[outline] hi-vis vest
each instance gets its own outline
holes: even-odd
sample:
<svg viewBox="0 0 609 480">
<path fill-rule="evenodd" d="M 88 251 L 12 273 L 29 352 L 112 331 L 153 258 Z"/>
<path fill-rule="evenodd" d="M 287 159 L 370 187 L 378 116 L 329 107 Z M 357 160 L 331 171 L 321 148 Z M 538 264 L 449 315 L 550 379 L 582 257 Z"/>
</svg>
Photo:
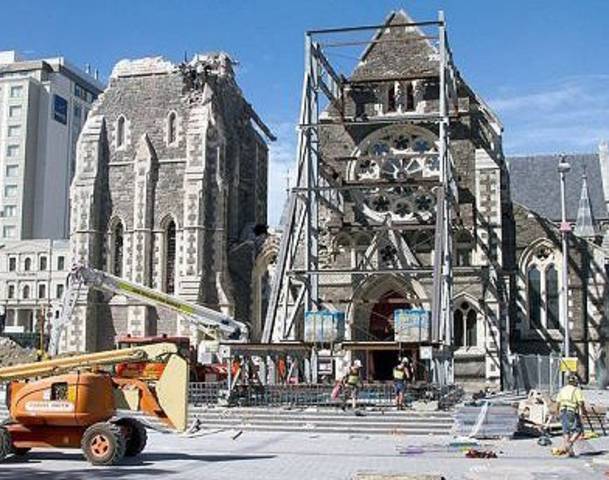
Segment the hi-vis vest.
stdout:
<svg viewBox="0 0 609 480">
<path fill-rule="evenodd" d="M 394 380 L 404 380 L 406 376 L 404 369 L 401 369 L 396 367 L 396 368 L 393 369 L 393 376 Z"/>
<path fill-rule="evenodd" d="M 582 393 L 580 389 L 572 385 L 567 385 L 561 389 L 558 395 L 556 400 L 559 404 L 559 408 L 562 410 L 564 409 L 575 412 L 578 410 L 578 406 L 584 402 Z"/>
<path fill-rule="evenodd" d="M 358 374 L 349 373 L 347 379 L 347 384 L 351 385 L 352 386 L 356 386 L 359 382 L 360 377 L 359 376 Z"/>
</svg>

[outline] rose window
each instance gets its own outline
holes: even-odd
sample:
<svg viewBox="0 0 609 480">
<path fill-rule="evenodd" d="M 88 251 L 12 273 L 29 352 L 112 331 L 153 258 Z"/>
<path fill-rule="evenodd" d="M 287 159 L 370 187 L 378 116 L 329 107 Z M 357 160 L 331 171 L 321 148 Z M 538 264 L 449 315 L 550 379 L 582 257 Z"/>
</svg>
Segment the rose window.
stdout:
<svg viewBox="0 0 609 480">
<path fill-rule="evenodd" d="M 355 154 L 357 159 L 351 162 L 349 170 L 350 180 L 363 184 L 370 183 L 370 189 L 354 192 L 355 199 L 361 204 L 366 215 L 378 221 L 384 221 L 390 214 L 393 221 L 404 222 L 429 222 L 434 220 L 436 202 L 435 187 L 421 180 L 438 180 L 440 163 L 435 139 L 430 132 L 416 127 L 392 126 L 374 133 L 361 143 Z"/>
</svg>

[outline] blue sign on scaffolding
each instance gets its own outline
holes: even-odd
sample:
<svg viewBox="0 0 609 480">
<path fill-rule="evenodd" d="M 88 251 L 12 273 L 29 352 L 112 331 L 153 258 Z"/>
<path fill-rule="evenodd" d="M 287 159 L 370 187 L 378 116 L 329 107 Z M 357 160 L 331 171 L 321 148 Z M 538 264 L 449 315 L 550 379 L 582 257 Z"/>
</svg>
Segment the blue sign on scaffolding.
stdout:
<svg viewBox="0 0 609 480">
<path fill-rule="evenodd" d="M 345 330 L 345 316 L 344 312 L 322 310 L 320 311 L 311 311 L 305 312 L 304 323 L 304 339 L 306 342 L 319 343 L 334 343 L 344 340 Z"/>
<path fill-rule="evenodd" d="M 394 320 L 395 341 L 400 342 L 430 342 L 430 311 L 423 309 L 396 309 L 393 314 Z"/>
</svg>

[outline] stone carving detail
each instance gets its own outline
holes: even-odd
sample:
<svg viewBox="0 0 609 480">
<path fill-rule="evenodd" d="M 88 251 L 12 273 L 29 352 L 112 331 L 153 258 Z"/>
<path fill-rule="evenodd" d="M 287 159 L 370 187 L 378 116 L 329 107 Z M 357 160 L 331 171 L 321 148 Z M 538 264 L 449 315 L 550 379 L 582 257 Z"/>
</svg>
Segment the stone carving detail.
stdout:
<svg viewBox="0 0 609 480">
<path fill-rule="evenodd" d="M 424 184 L 417 184 L 417 180 L 431 180 L 439 178 L 439 161 L 437 147 L 432 135 L 421 129 L 411 131 L 399 126 L 381 129 L 364 140 L 356 153 L 357 159 L 350 165 L 350 176 L 352 181 L 364 183 L 387 183 L 387 187 L 373 187 L 365 194 L 357 194 L 359 202 L 363 207 L 364 213 L 375 220 L 382 221 L 389 215 L 394 222 L 428 222 L 434 219 L 436 201 L 435 188 Z M 412 180 L 412 184 L 403 183 Z"/>
</svg>

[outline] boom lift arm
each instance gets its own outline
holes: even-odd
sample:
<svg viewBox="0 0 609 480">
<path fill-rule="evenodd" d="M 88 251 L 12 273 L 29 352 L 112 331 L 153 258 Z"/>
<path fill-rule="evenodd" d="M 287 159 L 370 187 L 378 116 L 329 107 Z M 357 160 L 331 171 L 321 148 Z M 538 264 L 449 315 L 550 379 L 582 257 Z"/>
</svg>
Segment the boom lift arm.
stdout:
<svg viewBox="0 0 609 480">
<path fill-rule="evenodd" d="M 69 277 L 69 285 L 63 297 L 62 308 L 59 318 L 53 320 L 51 324 L 50 338 L 48 352 L 51 357 L 57 355 L 59 347 L 59 341 L 62 333 L 69 324 L 79 295 L 80 288 L 84 286 L 115 295 L 123 295 L 130 299 L 138 300 L 154 307 L 166 308 L 179 314 L 184 318 L 194 327 L 213 337 L 219 332 L 222 337 L 239 340 L 246 340 L 248 336 L 248 329 L 246 325 L 225 314 L 208 308 L 153 289 L 84 265 L 74 265 Z"/>
<path fill-rule="evenodd" d="M 169 343 L 160 343 L 156 344 L 126 349 L 112 350 L 54 359 L 45 361 L 21 364 L 0 368 L 0 383 L 36 377 L 43 377 L 51 375 L 55 375 L 78 368 L 90 368 L 94 369 L 103 366 L 109 366 L 122 363 L 149 361 L 157 361 L 161 359 L 178 353 L 176 345 Z"/>
<path fill-rule="evenodd" d="M 12 454 L 23 455 L 33 448 L 81 448 L 86 458 L 95 465 L 111 465 L 121 460 L 123 456 L 136 456 L 144 449 L 147 439 L 146 429 L 137 419 L 126 416 L 128 411 L 136 411 L 157 419 L 172 429 L 185 431 L 188 419 L 188 361 L 179 354 L 178 346 L 172 343 L 159 343 L 130 349 L 105 351 L 0 368 L 0 382 L 8 382 L 7 397 L 10 419 L 0 426 L 0 462 Z M 153 381 L 124 377 L 106 368 L 119 362 L 163 362 L 165 366 L 161 377 Z"/>
</svg>

